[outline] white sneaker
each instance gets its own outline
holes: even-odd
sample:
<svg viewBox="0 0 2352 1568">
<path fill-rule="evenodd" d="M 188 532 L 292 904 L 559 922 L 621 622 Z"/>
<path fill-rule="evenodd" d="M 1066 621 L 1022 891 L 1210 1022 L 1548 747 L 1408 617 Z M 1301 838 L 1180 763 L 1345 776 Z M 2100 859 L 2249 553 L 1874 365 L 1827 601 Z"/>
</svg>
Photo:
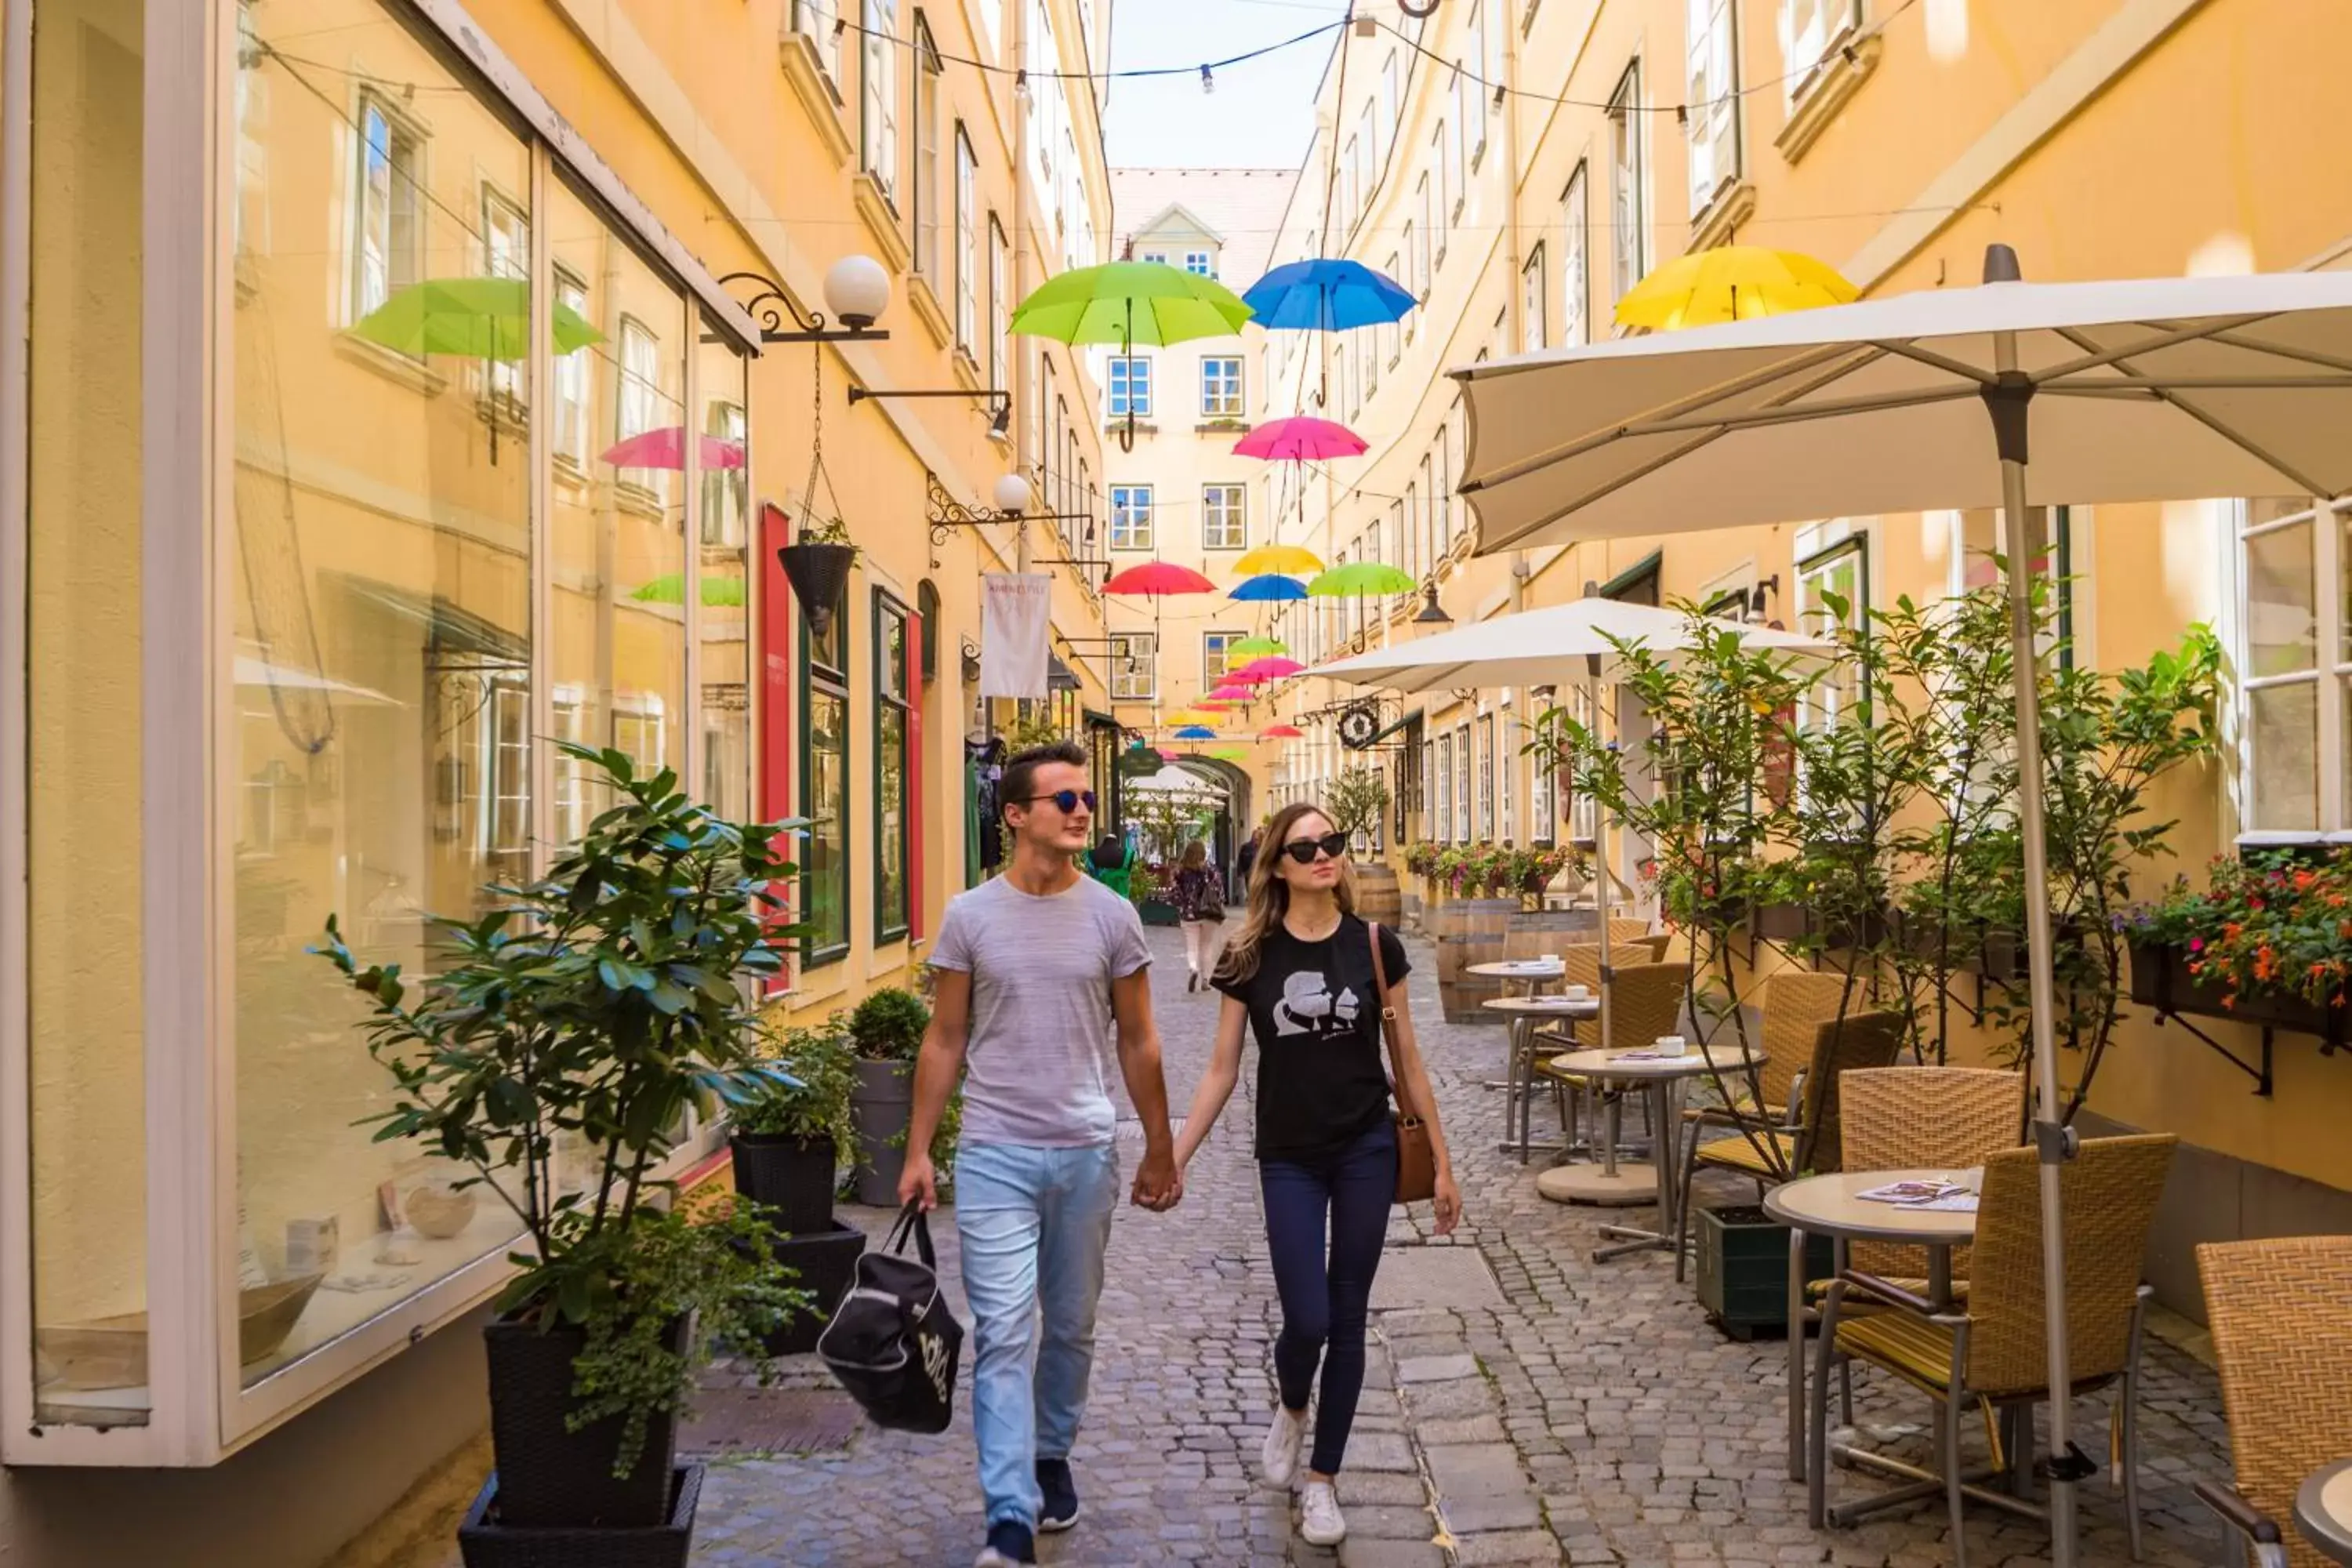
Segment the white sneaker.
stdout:
<svg viewBox="0 0 2352 1568">
<path fill-rule="evenodd" d="M 1336 1499 L 1335 1488 L 1329 1482 L 1310 1480 L 1303 1488 L 1301 1500 L 1302 1521 L 1300 1533 L 1303 1540 L 1316 1546 L 1334 1546 L 1343 1541 L 1347 1533 L 1346 1523 Z"/>
<path fill-rule="evenodd" d="M 1276 1486 L 1289 1487 L 1297 1473 L 1299 1455 L 1306 1428 L 1305 1415 L 1293 1413 L 1277 1402 L 1271 1426 L 1262 1449 L 1262 1460 L 1266 1479 Z"/>
</svg>

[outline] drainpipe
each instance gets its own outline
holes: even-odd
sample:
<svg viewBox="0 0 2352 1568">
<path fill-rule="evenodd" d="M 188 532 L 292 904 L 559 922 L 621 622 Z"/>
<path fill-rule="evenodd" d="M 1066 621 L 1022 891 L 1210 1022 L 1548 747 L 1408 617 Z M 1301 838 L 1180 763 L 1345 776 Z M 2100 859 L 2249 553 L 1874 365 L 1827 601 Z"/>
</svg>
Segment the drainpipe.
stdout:
<svg viewBox="0 0 2352 1568">
<path fill-rule="evenodd" d="M 1011 162 L 1014 238 L 1013 266 L 1015 300 L 1025 299 L 1031 286 L 1026 282 L 1034 260 L 1025 164 L 1030 103 L 1016 91 L 1012 113 Z M 1028 448 L 1027 413 L 1034 389 L 1030 371 L 1031 358 L 1024 343 L 1024 352 L 1007 356 L 1015 411 L 1012 425 L 1013 468 L 1025 478 L 1033 454 Z M 1029 5 L 1009 5 L 1011 54 L 1017 66 L 1026 66 Z M 1026 518 L 1015 521 L 1015 573 L 1026 574 L 1031 562 Z M 1028 94 L 1044 89 L 1038 84 L 1027 84 Z M 1047 352 L 1040 342 L 1035 352 L 1041 355 Z M 1037 499 L 1043 500 L 1044 487 L 1040 485 Z"/>
<path fill-rule="evenodd" d="M 1519 140 L 1519 121 L 1515 110 L 1515 96 L 1519 75 L 1521 33 L 1511 0 L 1496 0 L 1496 19 L 1505 28 L 1503 129 L 1501 149 L 1504 159 L 1502 172 L 1507 202 L 1506 239 L 1509 271 L 1507 284 L 1515 344 L 1525 342 L 1522 273 L 1526 249 L 1522 235 L 1520 189 L 1523 174 Z M 1510 556 L 1509 609 L 1516 613 L 1525 607 L 1526 584 L 1530 573 L 1529 552 L 1516 549 Z"/>
</svg>

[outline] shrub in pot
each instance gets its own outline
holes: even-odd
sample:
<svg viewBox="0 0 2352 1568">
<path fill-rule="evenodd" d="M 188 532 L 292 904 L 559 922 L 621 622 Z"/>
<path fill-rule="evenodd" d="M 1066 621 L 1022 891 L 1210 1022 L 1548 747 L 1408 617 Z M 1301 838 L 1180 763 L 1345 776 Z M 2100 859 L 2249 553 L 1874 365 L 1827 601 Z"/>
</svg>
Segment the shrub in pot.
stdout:
<svg viewBox="0 0 2352 1568">
<path fill-rule="evenodd" d="M 850 1015 L 848 1028 L 856 1080 L 850 1098 L 858 1156 L 855 1194 L 858 1202 L 879 1206 L 895 1206 L 898 1177 L 903 1164 L 903 1141 L 910 1113 L 912 1068 L 929 1021 L 929 1010 L 913 992 L 887 986 L 867 995 Z"/>
<path fill-rule="evenodd" d="M 409 1140 L 476 1173 L 467 1180 L 517 1216 L 516 1272 L 487 1331 L 496 1477 L 464 1539 L 470 1561 L 512 1560 L 488 1541 L 598 1530 L 674 1555 L 696 1471 L 677 1467 L 675 1428 L 699 1357 L 718 1349 L 768 1369 L 759 1341 L 807 1302 L 763 1257 L 775 1234 L 750 1204 L 706 1205 L 689 1219 L 660 1173 L 686 1110 L 737 1106 L 793 1075 L 758 1054 L 743 981 L 774 974 L 782 957 L 770 942 L 798 934 L 767 924 L 793 868 L 776 853 L 781 826 L 735 825 L 688 801 L 669 769 L 641 779 L 623 752 L 564 745 L 612 804 L 541 882 L 492 889 L 492 908 L 474 920 L 439 920 L 445 962 L 422 980 L 352 954 L 331 917 L 319 952 L 371 1001 L 366 1047 L 392 1079 L 391 1108 L 376 1117 L 378 1141 Z M 560 1170 L 558 1148 L 589 1152 Z"/>
<path fill-rule="evenodd" d="M 855 1146 L 856 1130 L 850 1110 L 857 1073 L 845 1025 L 836 1017 L 816 1026 L 795 1026 L 779 1031 L 770 1042 L 776 1059 L 797 1081 L 768 1080 L 733 1111 L 730 1143 L 736 1191 L 766 1210 L 765 1218 L 792 1236 L 831 1228 L 840 1154 Z"/>
</svg>

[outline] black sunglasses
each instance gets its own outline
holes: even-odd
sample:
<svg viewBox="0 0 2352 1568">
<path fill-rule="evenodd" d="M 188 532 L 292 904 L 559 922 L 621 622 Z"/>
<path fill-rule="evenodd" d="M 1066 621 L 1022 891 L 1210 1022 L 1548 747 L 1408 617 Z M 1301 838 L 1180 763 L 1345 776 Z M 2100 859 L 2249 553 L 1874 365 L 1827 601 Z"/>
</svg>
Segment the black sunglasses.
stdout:
<svg viewBox="0 0 2352 1568">
<path fill-rule="evenodd" d="M 1050 794 L 1030 796 L 1011 804 L 1034 804 L 1040 801 L 1049 801 L 1055 804 L 1059 811 L 1066 815 L 1076 812 L 1082 801 L 1089 814 L 1096 809 L 1097 797 L 1092 790 L 1080 791 L 1066 789 Z"/>
<path fill-rule="evenodd" d="M 1302 838 L 1286 842 L 1282 848 L 1295 861 L 1302 865 L 1311 864 L 1317 858 L 1318 851 L 1335 860 L 1343 858 L 1348 846 L 1348 839 L 1345 834 L 1336 831 L 1318 838 Z"/>
</svg>

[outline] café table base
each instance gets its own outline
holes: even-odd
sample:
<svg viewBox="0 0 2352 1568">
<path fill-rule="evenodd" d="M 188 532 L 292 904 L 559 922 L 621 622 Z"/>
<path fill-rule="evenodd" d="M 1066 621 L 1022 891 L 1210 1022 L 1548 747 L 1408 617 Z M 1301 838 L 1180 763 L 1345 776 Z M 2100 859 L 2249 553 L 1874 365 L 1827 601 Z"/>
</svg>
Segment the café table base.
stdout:
<svg viewBox="0 0 2352 1568">
<path fill-rule="evenodd" d="M 1642 1165 L 1622 1164 L 1612 1175 L 1598 1163 L 1559 1164 L 1538 1173 L 1536 1185 L 1540 1195 L 1551 1201 L 1605 1206 L 1633 1206 L 1656 1203 L 1658 1185 L 1654 1172 Z"/>
<path fill-rule="evenodd" d="M 1944 1503 L 1948 1493 L 1944 1477 L 1916 1465 L 1846 1442 L 1832 1442 L 1828 1448 L 1832 1460 L 1901 1479 L 1910 1483 L 1871 1497 L 1828 1507 L 1825 1517 L 1832 1525 L 1844 1526 L 1885 1510 L 1927 1501 Z M 2046 1510 L 2009 1491 L 1989 1489 L 1984 1483 L 2003 1478 L 2003 1473 L 1987 1465 L 1964 1472 L 1962 1479 L 1963 1496 L 2032 1520 L 2047 1520 Z"/>
<path fill-rule="evenodd" d="M 1632 1226 L 1603 1225 L 1599 1229 L 1599 1234 L 1612 1240 L 1614 1245 L 1595 1247 L 1591 1255 L 1594 1262 L 1606 1262 L 1638 1252 L 1652 1251 L 1672 1251 L 1675 1245 L 1674 1236 Z"/>
</svg>

